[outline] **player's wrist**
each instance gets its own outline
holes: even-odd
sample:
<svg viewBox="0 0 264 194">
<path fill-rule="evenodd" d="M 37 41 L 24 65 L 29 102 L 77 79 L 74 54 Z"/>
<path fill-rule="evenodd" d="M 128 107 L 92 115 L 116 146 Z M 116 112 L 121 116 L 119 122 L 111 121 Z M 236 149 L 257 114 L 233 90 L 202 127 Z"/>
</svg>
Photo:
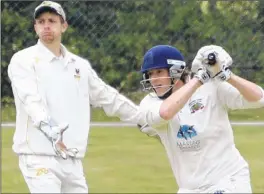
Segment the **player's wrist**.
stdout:
<svg viewBox="0 0 264 194">
<path fill-rule="evenodd" d="M 193 77 L 193 78 L 195 86 L 199 86 L 198 87 L 202 85 L 204 83 L 196 76 Z"/>
<path fill-rule="evenodd" d="M 237 79 L 238 76 L 236 75 L 232 72 L 231 71 L 230 78 L 226 81 L 229 83 L 233 83 L 233 81 Z"/>
</svg>

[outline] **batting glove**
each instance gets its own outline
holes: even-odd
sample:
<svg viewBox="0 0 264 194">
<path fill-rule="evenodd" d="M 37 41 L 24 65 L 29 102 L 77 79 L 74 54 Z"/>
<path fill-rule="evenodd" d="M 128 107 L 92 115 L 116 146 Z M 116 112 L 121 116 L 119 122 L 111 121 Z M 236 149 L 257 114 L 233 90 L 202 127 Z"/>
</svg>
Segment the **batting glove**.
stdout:
<svg viewBox="0 0 264 194">
<path fill-rule="evenodd" d="M 210 75 L 212 78 L 216 76 L 216 74 L 217 74 L 225 68 L 223 67 L 228 67 L 232 65 L 233 61 L 231 57 L 222 47 L 214 45 L 208 45 L 210 46 L 205 46 L 199 49 L 199 50 L 192 63 L 192 70 L 195 74 L 201 66 L 203 66 L 207 69 L 210 74 Z M 210 54 L 214 54 L 215 58 L 215 64 L 210 63 L 210 61 L 208 58 L 208 57 Z"/>
<path fill-rule="evenodd" d="M 222 70 L 214 76 L 216 78 L 222 81 L 226 81 L 230 79 L 232 74 L 232 73 L 229 67 L 227 66 L 223 66 Z"/>
<path fill-rule="evenodd" d="M 45 123 L 41 122 L 40 126 L 40 130 L 45 134 L 47 138 L 51 141 L 53 149 L 56 154 L 64 159 L 66 159 L 69 157 L 67 156 L 76 157 L 77 152 L 79 151 L 75 148 L 73 148 L 67 149 L 62 140 L 63 136 L 63 134 L 68 127 L 70 125 L 66 124 L 62 124 L 57 126 L 51 126 L 47 123 Z"/>
<path fill-rule="evenodd" d="M 204 67 L 200 67 L 197 72 L 194 76 L 194 77 L 198 78 L 199 81 L 203 84 L 209 81 L 210 79 L 210 74 L 206 68 Z"/>
</svg>

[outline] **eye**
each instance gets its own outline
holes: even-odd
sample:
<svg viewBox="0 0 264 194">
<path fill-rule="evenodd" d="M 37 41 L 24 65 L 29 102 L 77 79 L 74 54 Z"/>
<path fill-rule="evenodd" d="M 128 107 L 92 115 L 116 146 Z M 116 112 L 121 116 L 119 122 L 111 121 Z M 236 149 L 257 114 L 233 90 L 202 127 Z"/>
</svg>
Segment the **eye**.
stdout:
<svg viewBox="0 0 264 194">
<path fill-rule="evenodd" d="M 157 70 L 158 75 L 159 74 L 163 73 L 163 71 L 161 70 Z"/>
<path fill-rule="evenodd" d="M 152 75 L 154 74 L 151 72 L 147 72 L 147 74 L 150 78 L 151 76 Z"/>
<path fill-rule="evenodd" d="M 43 24 L 44 22 L 44 20 L 37 20 L 38 25 L 39 24 Z"/>
<path fill-rule="evenodd" d="M 57 21 L 55 19 L 51 18 L 49 20 L 50 23 L 56 23 Z"/>
</svg>

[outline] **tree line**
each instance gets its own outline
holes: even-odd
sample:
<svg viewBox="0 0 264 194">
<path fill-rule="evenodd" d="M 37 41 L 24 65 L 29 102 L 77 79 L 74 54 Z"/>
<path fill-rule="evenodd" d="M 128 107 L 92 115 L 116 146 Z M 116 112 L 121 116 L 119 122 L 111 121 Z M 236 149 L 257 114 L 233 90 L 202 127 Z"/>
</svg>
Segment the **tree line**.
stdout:
<svg viewBox="0 0 264 194">
<path fill-rule="evenodd" d="M 94 68 L 102 79 L 120 91 L 125 93 L 133 91 L 138 91 L 141 87 L 139 83 L 141 79 L 140 69 L 144 53 L 153 46 L 159 44 L 169 44 L 178 48 L 183 54 L 189 65 L 200 47 L 209 44 L 221 45 L 229 52 L 233 59 L 233 71 L 238 74 L 263 86 L 264 86 L 264 51 L 263 37 L 264 1 L 195 1 L 173 0 L 139 0 L 126 1 L 60 1 L 66 12 L 69 28 L 63 38 L 63 42 L 72 52 L 89 60 Z M 13 97 L 7 73 L 7 67 L 13 54 L 17 51 L 35 44 L 37 40 L 33 26 L 33 11 L 40 1 L 1 1 L 1 21 L 2 25 L 1 50 L 1 83 L 2 97 Z"/>
</svg>

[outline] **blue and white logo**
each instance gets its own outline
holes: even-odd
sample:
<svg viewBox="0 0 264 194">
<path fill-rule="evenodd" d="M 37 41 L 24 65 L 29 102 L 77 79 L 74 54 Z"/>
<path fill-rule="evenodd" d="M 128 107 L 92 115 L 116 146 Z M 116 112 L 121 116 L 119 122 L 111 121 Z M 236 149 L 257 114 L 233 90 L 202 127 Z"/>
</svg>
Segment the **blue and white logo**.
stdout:
<svg viewBox="0 0 264 194">
<path fill-rule="evenodd" d="M 199 138 L 195 138 L 193 137 L 198 137 L 197 131 L 195 130 L 194 126 L 184 125 L 182 125 L 179 130 L 177 134 L 177 139 L 178 137 L 177 143 L 177 147 L 183 152 L 193 151 L 197 151 L 201 149 L 201 143 Z"/>
<path fill-rule="evenodd" d="M 181 125 L 183 126 L 180 126 L 180 128 L 178 132 L 177 137 L 181 139 L 182 138 L 187 139 L 185 140 L 192 139 L 192 137 L 197 136 L 197 133 L 195 129 L 194 130 L 194 126 L 185 125 Z"/>
</svg>

